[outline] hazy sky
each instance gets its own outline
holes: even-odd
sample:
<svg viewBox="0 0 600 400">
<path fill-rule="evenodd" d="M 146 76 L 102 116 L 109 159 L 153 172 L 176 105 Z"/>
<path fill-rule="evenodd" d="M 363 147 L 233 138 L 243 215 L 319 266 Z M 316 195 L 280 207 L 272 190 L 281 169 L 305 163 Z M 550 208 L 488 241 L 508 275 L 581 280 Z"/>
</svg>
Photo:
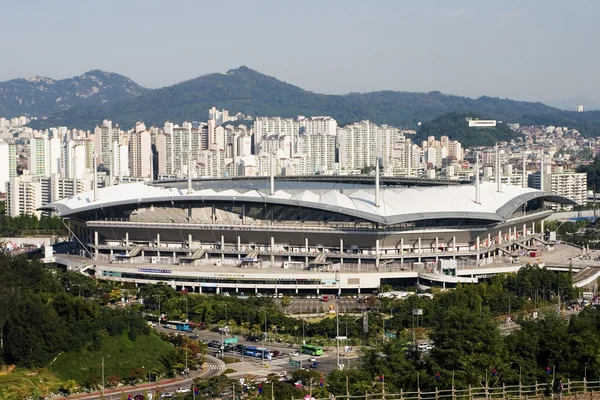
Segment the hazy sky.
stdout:
<svg viewBox="0 0 600 400">
<path fill-rule="evenodd" d="M 0 0 L 2 15 L 0 26 L 0 81 L 37 75 L 59 78 L 71 77 L 92 69 L 101 69 L 126 75 L 144 86 L 160 87 L 212 72 L 222 72 L 243 65 L 312 91 L 328 93 L 362 92 L 384 89 L 414 91 L 438 90 L 447 93 L 472 96 L 487 95 L 527 100 L 565 99 L 582 96 L 600 101 L 600 22 L 600 0 L 559 1 L 486 1 L 319 0 L 235 1 L 135 1 L 131 0 L 67 1 Z"/>
</svg>

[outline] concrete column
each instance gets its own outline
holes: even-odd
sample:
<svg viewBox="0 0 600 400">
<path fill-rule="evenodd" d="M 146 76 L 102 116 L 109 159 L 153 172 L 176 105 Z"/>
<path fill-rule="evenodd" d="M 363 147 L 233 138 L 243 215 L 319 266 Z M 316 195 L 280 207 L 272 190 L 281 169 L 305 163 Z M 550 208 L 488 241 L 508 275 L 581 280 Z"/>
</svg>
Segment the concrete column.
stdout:
<svg viewBox="0 0 600 400">
<path fill-rule="evenodd" d="M 357 270 L 360 271 L 361 269 L 361 258 L 358 258 L 358 263 Z"/>
<path fill-rule="evenodd" d="M 404 240 L 405 239 L 401 238 L 400 245 L 400 249 L 401 257 L 400 255 L 401 261 L 401 267 L 403 267 L 404 259 L 403 252 L 404 244 Z"/>
<path fill-rule="evenodd" d="M 541 230 L 540 234 L 541 232 L 543 235 L 544 231 L 544 220 L 542 220 L 541 223 Z"/>
<path fill-rule="evenodd" d="M 141 250 L 141 256 L 143 259 L 144 256 L 144 252 L 145 254 L 144 250 Z"/>
<path fill-rule="evenodd" d="M 376 239 L 375 245 L 376 245 L 376 265 L 377 270 L 379 267 L 380 258 L 379 260 L 380 255 L 379 253 L 380 251 L 380 244 L 379 239 Z"/>
<path fill-rule="evenodd" d="M 523 229 L 522 234 L 524 238 L 527 234 L 527 229 L 526 224 L 523 224 Z"/>
<path fill-rule="evenodd" d="M 242 224 L 246 224 L 245 206 L 246 205 L 242 205 Z"/>
<path fill-rule="evenodd" d="M 418 240 L 418 262 L 421 262 L 421 237 L 419 237 Z"/>
<path fill-rule="evenodd" d="M 225 256 L 224 251 L 224 237 L 225 236 L 221 235 L 221 241 L 220 245 L 221 251 L 221 255 L 222 261 L 225 257 L 223 256 Z"/>
<path fill-rule="evenodd" d="M 343 263 L 344 247 L 343 240 L 344 239 L 340 238 L 340 263 L 343 267 Z"/>
<path fill-rule="evenodd" d="M 487 246 L 490 247 L 492 243 L 491 236 L 491 235 L 489 232 L 487 238 L 487 244 L 488 242 Z"/>
<path fill-rule="evenodd" d="M 190 234 L 188 234 L 188 248 L 192 248 L 192 235 Z"/>
<path fill-rule="evenodd" d="M 157 233 L 156 240 L 156 247 L 160 247 L 160 235 L 161 234 Z"/>
<path fill-rule="evenodd" d="M 274 257 L 275 259 L 274 250 L 274 242 L 275 244 L 274 238 L 275 237 L 271 236 L 270 241 L 271 264 L 272 268 L 274 265 Z"/>
<path fill-rule="evenodd" d="M 125 246 L 128 247 L 129 245 L 129 235 L 127 231 L 125 234 Z"/>
<path fill-rule="evenodd" d="M 308 238 L 305 238 L 305 251 L 307 254 L 309 250 L 308 243 Z M 309 259 L 308 254 L 305 258 L 305 263 L 307 267 L 308 265 Z"/>
<path fill-rule="evenodd" d="M 511 241 L 512 239 L 512 228 L 509 227 L 508 234 L 508 240 Z"/>
<path fill-rule="evenodd" d="M 501 230 L 499 230 L 498 235 L 498 244 L 501 244 L 502 242 L 502 235 Z"/>
<path fill-rule="evenodd" d="M 457 237 L 453 236 L 452 240 L 453 256 L 454 261 L 456 258 L 456 238 Z"/>
<path fill-rule="evenodd" d="M 94 259 L 97 259 L 98 257 L 98 252 L 99 254 L 98 247 L 98 232 L 96 231 L 94 231 L 94 243 L 95 249 L 94 253 L 95 255 Z"/>
<path fill-rule="evenodd" d="M 535 222 L 532 222 L 531 233 L 532 235 L 535 234 Z"/>
<path fill-rule="evenodd" d="M 176 253 L 174 250 L 172 253 L 172 258 L 174 263 L 176 263 L 177 260 Z"/>
<path fill-rule="evenodd" d="M 479 235 L 476 239 L 476 244 L 477 260 L 479 263 L 480 257 L 480 238 Z"/>
<path fill-rule="evenodd" d="M 299 291 L 297 287 L 295 288 L 295 292 L 297 295 Z"/>
<path fill-rule="evenodd" d="M 435 252 L 437 253 L 439 250 L 439 239 L 436 235 L 435 242 Z"/>
<path fill-rule="evenodd" d="M 240 260 L 241 256 L 241 239 L 239 235 L 237 237 L 237 248 L 238 256 L 238 260 Z"/>
</svg>

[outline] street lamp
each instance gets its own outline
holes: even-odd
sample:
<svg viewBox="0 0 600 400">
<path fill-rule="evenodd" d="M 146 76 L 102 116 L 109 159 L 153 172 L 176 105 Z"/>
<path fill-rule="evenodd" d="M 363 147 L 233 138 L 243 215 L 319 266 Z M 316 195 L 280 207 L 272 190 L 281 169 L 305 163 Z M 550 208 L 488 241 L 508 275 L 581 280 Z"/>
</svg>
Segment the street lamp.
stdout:
<svg viewBox="0 0 600 400">
<path fill-rule="evenodd" d="M 158 324 L 160 327 L 161 323 L 161 295 L 152 295 L 152 298 L 157 297 L 158 299 Z"/>
<path fill-rule="evenodd" d="M 188 300 L 185 296 L 182 300 L 186 302 L 186 311 L 185 315 L 186 317 L 186 322 L 189 321 L 188 314 Z"/>
</svg>

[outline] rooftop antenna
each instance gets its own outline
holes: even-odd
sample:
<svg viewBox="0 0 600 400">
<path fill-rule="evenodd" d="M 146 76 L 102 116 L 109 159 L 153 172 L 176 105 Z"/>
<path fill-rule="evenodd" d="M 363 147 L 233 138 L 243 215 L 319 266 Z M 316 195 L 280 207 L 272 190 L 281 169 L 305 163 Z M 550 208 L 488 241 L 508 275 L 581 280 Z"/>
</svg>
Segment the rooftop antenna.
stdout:
<svg viewBox="0 0 600 400">
<path fill-rule="evenodd" d="M 375 206 L 378 207 L 380 206 L 379 196 L 380 186 L 380 181 L 379 160 L 379 156 L 377 156 L 376 159 L 375 173 L 376 171 L 375 179 Z"/>
<path fill-rule="evenodd" d="M 93 201 L 97 201 L 98 199 L 98 185 L 97 166 L 97 159 L 96 161 L 97 154 L 95 151 L 93 154 Z"/>
<path fill-rule="evenodd" d="M 188 151 L 188 175 L 187 184 L 188 194 L 191 193 L 192 193 L 192 176 L 191 157 L 191 151 L 192 150 Z"/>
<path fill-rule="evenodd" d="M 480 198 L 480 187 L 479 166 L 479 153 L 477 152 L 474 154 L 476 155 L 475 170 L 475 178 L 476 198 L 476 203 L 479 204 L 481 203 Z"/>
<path fill-rule="evenodd" d="M 271 153 L 270 156 L 270 195 L 273 196 L 275 192 L 274 173 L 273 157 L 273 153 Z"/>
</svg>

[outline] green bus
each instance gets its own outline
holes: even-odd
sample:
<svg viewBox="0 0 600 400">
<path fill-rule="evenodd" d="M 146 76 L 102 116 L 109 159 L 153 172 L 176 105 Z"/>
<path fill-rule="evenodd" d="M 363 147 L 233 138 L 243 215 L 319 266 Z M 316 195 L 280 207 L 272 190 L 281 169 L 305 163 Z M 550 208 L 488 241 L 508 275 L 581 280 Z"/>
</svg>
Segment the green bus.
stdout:
<svg viewBox="0 0 600 400">
<path fill-rule="evenodd" d="M 317 356 L 323 354 L 323 349 L 320 347 L 312 345 L 303 345 L 301 348 L 301 353 L 306 354 Z"/>
</svg>

